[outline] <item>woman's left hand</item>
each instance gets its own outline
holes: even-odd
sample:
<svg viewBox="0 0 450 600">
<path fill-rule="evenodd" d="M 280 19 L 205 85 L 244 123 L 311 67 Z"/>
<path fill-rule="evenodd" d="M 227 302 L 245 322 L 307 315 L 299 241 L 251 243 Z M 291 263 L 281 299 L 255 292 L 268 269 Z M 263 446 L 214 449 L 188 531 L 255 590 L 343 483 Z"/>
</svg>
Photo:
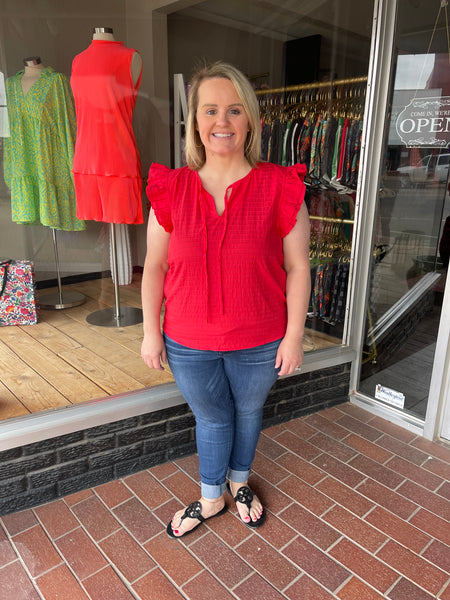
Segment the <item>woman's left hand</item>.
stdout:
<svg viewBox="0 0 450 600">
<path fill-rule="evenodd" d="M 302 340 L 298 341 L 297 339 L 292 339 L 285 336 L 282 340 L 278 349 L 275 366 L 276 369 L 280 368 L 279 376 L 289 375 L 293 373 L 296 369 L 300 367 L 303 361 L 303 349 Z"/>
</svg>

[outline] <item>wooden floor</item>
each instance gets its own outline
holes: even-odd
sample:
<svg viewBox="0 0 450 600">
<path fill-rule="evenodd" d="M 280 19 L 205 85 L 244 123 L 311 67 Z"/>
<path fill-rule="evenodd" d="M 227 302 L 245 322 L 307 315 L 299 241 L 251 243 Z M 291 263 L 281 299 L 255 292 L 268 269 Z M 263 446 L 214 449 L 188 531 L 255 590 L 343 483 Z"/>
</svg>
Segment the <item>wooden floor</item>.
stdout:
<svg viewBox="0 0 450 600">
<path fill-rule="evenodd" d="M 149 370 L 140 357 L 140 349 L 142 338 L 142 323 L 125 327 L 102 327 L 89 324 L 85 319 L 94 312 L 114 305 L 114 289 L 111 279 L 100 279 L 64 286 L 63 294 L 75 290 L 86 297 L 86 302 L 78 307 L 61 310 L 41 310 L 38 325 L 0 327 L 0 420 L 11 418 L 146 388 L 174 381 L 168 366 L 164 371 Z M 140 275 L 136 274 L 131 285 L 120 286 L 120 305 L 140 307 Z M 341 341 L 311 331 L 305 338 L 305 351 L 336 344 Z M 52 288 L 38 291 L 38 297 L 57 291 Z"/>
<path fill-rule="evenodd" d="M 142 323 L 125 327 L 101 327 L 88 324 L 85 318 L 94 312 L 114 305 L 114 289 L 110 278 L 63 286 L 63 292 L 76 291 L 86 296 L 86 302 L 78 307 L 61 310 L 41 310 L 38 325 L 0 328 L 0 420 L 149 387 L 173 380 L 170 370 L 159 372 L 148 369 L 139 356 L 142 337 Z M 120 305 L 140 307 L 140 277 L 136 276 L 130 286 L 120 286 Z M 38 291 L 38 296 L 55 291 L 47 289 Z"/>
</svg>

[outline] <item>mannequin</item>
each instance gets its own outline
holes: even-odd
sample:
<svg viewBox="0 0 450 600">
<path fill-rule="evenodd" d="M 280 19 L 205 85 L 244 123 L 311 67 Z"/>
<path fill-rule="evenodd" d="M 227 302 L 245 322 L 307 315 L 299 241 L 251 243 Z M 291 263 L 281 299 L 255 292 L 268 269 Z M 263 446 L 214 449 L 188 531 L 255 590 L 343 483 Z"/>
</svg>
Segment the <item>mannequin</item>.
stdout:
<svg viewBox="0 0 450 600">
<path fill-rule="evenodd" d="M 98 325 L 109 326 L 134 324 L 142 320 L 142 314 L 128 315 L 130 307 L 120 308 L 117 277 L 116 228 L 120 225 L 122 230 L 127 224 L 143 224 L 142 197 L 142 177 L 140 159 L 133 129 L 132 118 L 142 74 L 142 60 L 138 52 L 115 40 L 112 28 L 94 27 L 92 44 L 73 59 L 71 82 L 75 100 L 78 127 L 73 170 L 77 201 L 77 214 L 79 218 L 98 221 L 110 224 L 112 258 L 111 262 L 113 282 L 115 286 L 115 307 L 113 316 L 108 308 L 88 316 L 88 322 Z"/>
<path fill-rule="evenodd" d="M 117 277 L 119 283 L 131 283 L 132 274 L 131 261 L 126 257 L 122 257 L 121 263 L 122 267 L 117 274 L 113 272 L 113 276 Z M 133 55 L 130 68 L 133 84 L 136 86 L 142 71 L 142 59 L 139 53 L 135 52 Z M 93 31 L 93 40 L 115 41 L 113 29 L 108 27 L 95 27 Z M 117 225 L 115 235 L 122 240 L 122 245 L 129 249 L 129 237 L 128 230 L 126 225 Z M 111 264 L 114 260 L 114 252 L 111 247 Z"/>
<path fill-rule="evenodd" d="M 85 229 L 85 223 L 76 217 L 76 207 L 74 183 L 71 169 L 74 153 L 74 144 L 76 136 L 76 123 L 74 102 L 67 76 L 43 64 L 39 55 L 23 59 L 24 68 L 8 78 L 5 87 L 11 135 L 5 139 L 3 156 L 5 182 L 11 191 L 12 221 L 21 224 L 43 225 L 57 230 L 80 231 Z"/>
<path fill-rule="evenodd" d="M 12 219 L 15 223 L 48 226 L 52 231 L 58 287 L 58 293 L 38 298 L 42 308 L 66 308 L 81 304 L 86 300 L 82 294 L 68 292 L 63 301 L 56 236 L 56 230 L 80 231 L 85 229 L 85 223 L 76 217 L 75 189 L 71 170 L 76 132 L 75 109 L 68 79 L 65 75 L 43 65 L 38 55 L 23 59 L 24 68 L 5 82 L 11 134 L 4 142 L 4 165 L 5 181 L 11 191 L 11 203 Z"/>
<path fill-rule="evenodd" d="M 139 53 L 135 52 L 133 55 L 131 64 L 130 68 L 134 85 L 136 85 L 139 79 L 140 75 L 142 71 L 142 59 Z M 115 41 L 113 30 L 112 28 L 104 27 L 94 27 L 93 40 Z"/>
<path fill-rule="evenodd" d="M 132 118 L 142 74 L 142 60 L 138 52 L 115 40 L 112 28 L 94 27 L 92 45 L 75 57 L 72 64 L 71 84 L 74 95 L 78 126 L 73 169 L 77 200 L 77 214 L 79 218 L 117 224 L 143 224 L 142 203 L 142 177 L 140 160 L 132 124 Z"/>
<path fill-rule="evenodd" d="M 21 79 L 21 85 L 24 96 L 26 96 L 28 92 L 33 85 L 39 78 L 41 74 L 45 67 L 41 62 L 41 58 L 37 56 L 23 59 L 24 69 L 24 73 Z"/>
</svg>

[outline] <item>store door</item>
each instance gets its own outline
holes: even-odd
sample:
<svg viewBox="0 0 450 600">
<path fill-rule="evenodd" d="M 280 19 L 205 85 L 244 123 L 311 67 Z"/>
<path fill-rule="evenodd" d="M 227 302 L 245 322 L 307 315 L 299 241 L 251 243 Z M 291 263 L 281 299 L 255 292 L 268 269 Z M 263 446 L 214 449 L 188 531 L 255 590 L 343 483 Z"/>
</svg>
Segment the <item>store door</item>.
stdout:
<svg viewBox="0 0 450 600">
<path fill-rule="evenodd" d="M 440 0 L 421 2 L 399 0 L 390 100 L 390 109 L 381 168 L 380 188 L 377 199 L 373 251 L 366 314 L 366 323 L 358 392 L 383 406 L 390 407 L 419 422 L 426 419 L 445 289 L 447 277 L 450 247 L 450 195 L 449 188 L 450 138 L 450 56 L 447 8 Z"/>
</svg>

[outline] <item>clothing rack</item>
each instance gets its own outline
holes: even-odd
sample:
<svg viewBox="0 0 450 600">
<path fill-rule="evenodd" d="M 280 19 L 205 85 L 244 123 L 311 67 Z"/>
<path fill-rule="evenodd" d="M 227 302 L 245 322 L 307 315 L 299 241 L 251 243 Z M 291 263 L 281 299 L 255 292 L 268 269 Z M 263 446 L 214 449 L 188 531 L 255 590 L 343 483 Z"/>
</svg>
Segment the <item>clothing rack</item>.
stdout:
<svg viewBox="0 0 450 600">
<path fill-rule="evenodd" d="M 344 219 L 329 217 L 317 215 L 309 215 L 309 219 L 312 220 L 316 220 L 340 224 L 354 224 L 354 220 L 350 219 Z"/>
<path fill-rule="evenodd" d="M 313 82 L 269 89 L 255 90 L 259 104 L 261 116 L 264 121 L 269 123 L 274 119 L 279 119 L 283 122 L 302 115 L 332 115 L 336 117 L 345 117 L 362 120 L 363 104 L 367 80 L 367 76 Z"/>
<path fill-rule="evenodd" d="M 255 93 L 257 96 L 264 95 L 282 93 L 286 93 L 304 90 L 325 88 L 339 86 L 352 85 L 358 83 L 363 83 L 367 82 L 367 76 L 361 76 L 361 77 L 337 79 L 324 82 L 316 82 L 301 84 L 269 89 L 260 90 L 256 90 Z"/>
<path fill-rule="evenodd" d="M 308 316 L 316 318 L 332 326 L 342 323 L 345 318 L 350 267 L 351 241 L 344 232 L 343 227 L 354 224 L 354 219 L 317 215 L 311 214 L 309 220 L 324 222 L 324 227 L 317 237 L 313 233 L 314 228 L 311 226 L 310 256 L 311 280 L 311 291 L 309 303 Z M 328 224 L 332 224 L 333 231 L 326 231 Z M 334 229 L 337 224 L 338 230 Z"/>
<path fill-rule="evenodd" d="M 285 166 L 290 166 L 299 162 L 307 166 L 306 182 L 315 188 L 321 184 L 326 188 L 343 194 L 354 192 L 357 184 L 363 125 L 364 99 L 367 80 L 367 76 L 356 77 L 312 82 L 255 91 L 260 108 L 261 126 L 261 159 Z"/>
</svg>

